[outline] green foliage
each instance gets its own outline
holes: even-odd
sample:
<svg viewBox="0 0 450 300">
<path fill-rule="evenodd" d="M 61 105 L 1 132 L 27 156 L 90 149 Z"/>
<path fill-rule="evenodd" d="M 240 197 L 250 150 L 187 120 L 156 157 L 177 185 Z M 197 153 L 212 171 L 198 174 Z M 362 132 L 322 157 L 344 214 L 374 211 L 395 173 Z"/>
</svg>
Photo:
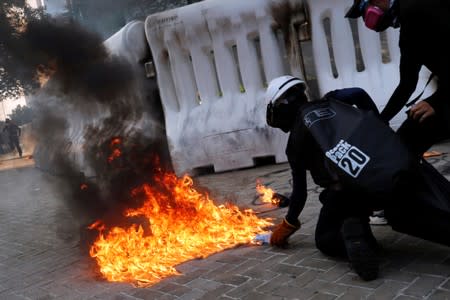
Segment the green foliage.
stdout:
<svg viewBox="0 0 450 300">
<path fill-rule="evenodd" d="M 11 114 L 7 116 L 12 120 L 19 126 L 29 123 L 32 121 L 33 113 L 32 109 L 26 105 L 22 106 L 23 105 L 19 105 L 14 109 L 13 109 Z"/>
</svg>

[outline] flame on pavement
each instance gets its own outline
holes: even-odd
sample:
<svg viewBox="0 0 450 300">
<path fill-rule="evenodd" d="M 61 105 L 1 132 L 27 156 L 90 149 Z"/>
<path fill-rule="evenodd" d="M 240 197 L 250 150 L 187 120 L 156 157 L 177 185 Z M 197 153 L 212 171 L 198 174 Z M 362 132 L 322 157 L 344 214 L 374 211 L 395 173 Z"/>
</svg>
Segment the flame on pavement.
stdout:
<svg viewBox="0 0 450 300">
<path fill-rule="evenodd" d="M 214 253 L 242 244 L 254 243 L 254 239 L 257 234 L 268 232 L 264 229 L 273 224 L 269 218 L 261 219 L 251 210 L 241 210 L 233 204 L 215 205 L 206 193 L 201 193 L 195 189 L 192 178 L 187 175 L 179 178 L 172 173 L 161 171 L 154 178 L 155 184 L 145 184 L 132 191 L 132 197 L 146 197 L 143 206 L 137 209 L 129 209 L 124 213 L 127 218 L 144 218 L 149 221 L 144 224 L 133 224 L 127 228 L 121 227 L 115 227 L 107 229 L 100 219 L 88 228 L 99 230 L 99 236 L 90 249 L 90 256 L 95 259 L 103 276 L 109 281 L 122 282 L 132 282 L 139 286 L 151 285 L 168 276 L 180 274 L 174 266 L 191 259 L 198 258 L 204 258 Z"/>
<path fill-rule="evenodd" d="M 276 197 L 275 196 L 275 191 L 272 189 L 267 187 L 262 184 L 261 180 L 257 179 L 256 184 L 256 190 L 259 196 L 260 201 L 264 203 L 269 203 L 274 205 L 278 205 L 280 201 L 280 199 Z"/>
</svg>

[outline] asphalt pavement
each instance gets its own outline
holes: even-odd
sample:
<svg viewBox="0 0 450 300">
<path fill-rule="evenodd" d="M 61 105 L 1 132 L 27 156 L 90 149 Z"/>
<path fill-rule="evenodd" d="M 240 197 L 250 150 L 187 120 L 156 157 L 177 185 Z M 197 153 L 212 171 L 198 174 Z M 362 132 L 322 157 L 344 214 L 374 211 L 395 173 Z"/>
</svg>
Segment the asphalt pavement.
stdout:
<svg viewBox="0 0 450 300">
<path fill-rule="evenodd" d="M 380 278 L 369 282 L 362 281 L 350 268 L 346 261 L 336 260 L 320 253 L 314 246 L 314 230 L 320 205 L 318 198 L 319 188 L 309 179 L 307 204 L 301 216 L 302 228 L 291 237 L 289 249 L 278 249 L 265 245 L 244 245 L 220 252 L 203 259 L 188 261 L 176 267 L 180 275 L 165 278 L 153 285 L 146 287 L 137 287 L 130 283 L 120 283 L 108 282 L 100 276 L 93 261 L 79 247 L 79 232 L 76 228 L 76 223 L 58 191 L 59 178 L 35 168 L 32 157 L 26 154 L 22 159 L 13 154 L 0 157 L 0 299 L 14 300 L 19 299 L 186 299 L 355 299 L 450 299 L 450 248 L 395 232 L 388 226 L 372 226 L 375 235 L 383 249 Z M 276 164 L 216 174 L 198 176 L 194 178 L 195 185 L 209 188 L 212 199 L 232 201 L 242 208 L 252 208 L 262 217 L 272 217 L 276 223 L 286 212 L 286 208 L 281 208 L 260 202 L 255 191 L 256 179 L 280 193 L 289 194 L 291 186 L 289 165 L 285 164 Z M 450 143 L 445 143 L 432 148 L 440 153 L 428 160 L 449 179 L 450 173 Z"/>
</svg>

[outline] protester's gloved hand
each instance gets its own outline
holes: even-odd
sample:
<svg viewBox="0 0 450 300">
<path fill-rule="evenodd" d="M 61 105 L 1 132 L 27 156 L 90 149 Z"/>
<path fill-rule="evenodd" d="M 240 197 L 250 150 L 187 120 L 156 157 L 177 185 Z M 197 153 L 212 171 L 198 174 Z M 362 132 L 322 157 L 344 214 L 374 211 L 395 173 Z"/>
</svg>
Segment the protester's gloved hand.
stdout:
<svg viewBox="0 0 450 300">
<path fill-rule="evenodd" d="M 283 219 L 283 221 L 275 227 L 271 236 L 270 240 L 270 244 L 274 246 L 280 247 L 284 247 L 287 246 L 288 242 L 288 238 L 300 228 L 300 221 L 299 223 L 294 225 L 289 223 L 286 219 Z"/>
</svg>

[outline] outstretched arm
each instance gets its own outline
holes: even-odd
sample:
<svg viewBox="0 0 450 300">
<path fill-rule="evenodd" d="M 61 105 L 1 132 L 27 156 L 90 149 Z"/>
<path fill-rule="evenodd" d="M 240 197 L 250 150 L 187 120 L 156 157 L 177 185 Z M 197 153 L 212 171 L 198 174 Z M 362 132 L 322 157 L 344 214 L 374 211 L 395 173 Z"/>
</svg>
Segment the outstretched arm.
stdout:
<svg viewBox="0 0 450 300">
<path fill-rule="evenodd" d="M 307 194 L 306 183 L 307 185 L 306 176 L 306 168 L 301 170 L 292 170 L 293 182 L 293 189 L 292 193 L 290 197 L 290 202 L 287 215 L 275 228 L 271 236 L 270 243 L 271 245 L 280 247 L 284 247 L 288 244 L 288 240 L 290 236 L 296 232 L 302 226 L 298 218 L 305 205 Z"/>
<path fill-rule="evenodd" d="M 400 62 L 400 80 L 399 84 L 390 98 L 387 103 L 387 104 L 381 113 L 381 118 L 386 121 L 390 121 L 403 107 L 408 101 L 415 90 L 419 78 L 419 74 L 421 67 L 421 65 L 417 63 L 412 59 L 408 58 L 408 55 L 402 54 Z"/>
<path fill-rule="evenodd" d="M 307 187 L 306 170 L 304 169 L 302 170 L 292 170 L 293 189 L 290 198 L 290 203 L 286 217 L 287 220 L 290 224 L 297 225 L 299 224 L 298 218 L 305 205 L 307 197 Z"/>
</svg>

